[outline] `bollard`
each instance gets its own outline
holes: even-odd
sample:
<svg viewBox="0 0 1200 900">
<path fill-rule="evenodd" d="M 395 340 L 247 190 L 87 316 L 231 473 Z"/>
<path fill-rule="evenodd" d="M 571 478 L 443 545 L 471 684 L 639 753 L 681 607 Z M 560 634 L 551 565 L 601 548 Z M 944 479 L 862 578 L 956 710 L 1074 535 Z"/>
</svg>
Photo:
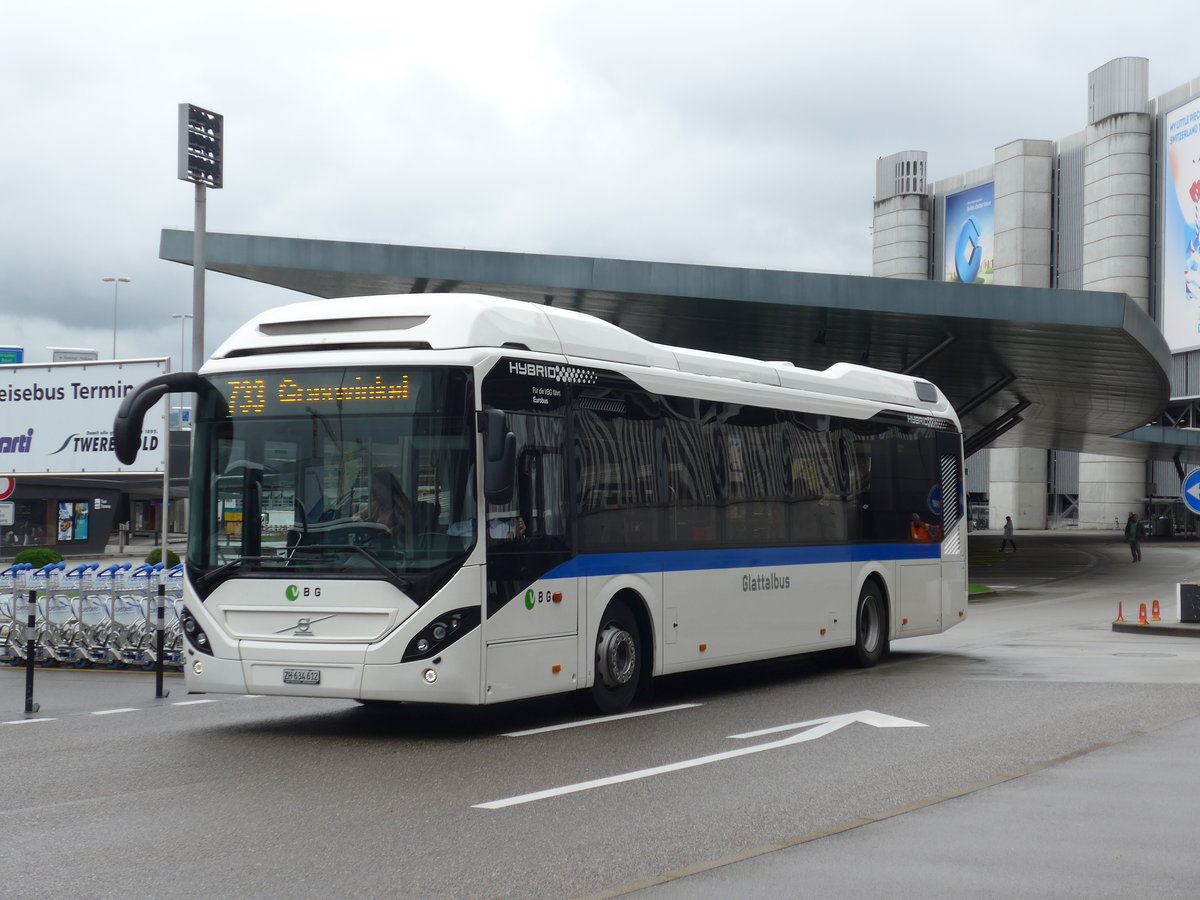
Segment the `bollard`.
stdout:
<svg viewBox="0 0 1200 900">
<path fill-rule="evenodd" d="M 1147 614 L 1147 607 L 1145 603 L 1141 603 L 1139 607 L 1139 616 L 1138 625 L 1148 625 Z"/>
<path fill-rule="evenodd" d="M 37 638 L 36 631 L 36 590 L 30 588 L 28 598 L 26 672 L 25 697 L 25 713 L 32 713 L 38 712 L 41 706 L 33 701 L 35 663 Z"/>
<path fill-rule="evenodd" d="M 1155 622 L 1161 621 L 1160 614 L 1160 603 L 1157 599 L 1152 602 L 1152 613 L 1151 620 Z"/>
<path fill-rule="evenodd" d="M 1126 621 L 1123 616 L 1123 603 L 1119 600 L 1118 607 L 1118 616 L 1114 621 L 1118 623 L 1125 623 Z"/>
<path fill-rule="evenodd" d="M 165 570 L 160 575 L 157 591 L 156 626 L 156 698 L 166 698 L 170 692 L 163 689 L 164 672 L 164 635 L 165 623 L 164 619 L 165 599 L 165 584 L 161 581 L 165 574 Z"/>
</svg>

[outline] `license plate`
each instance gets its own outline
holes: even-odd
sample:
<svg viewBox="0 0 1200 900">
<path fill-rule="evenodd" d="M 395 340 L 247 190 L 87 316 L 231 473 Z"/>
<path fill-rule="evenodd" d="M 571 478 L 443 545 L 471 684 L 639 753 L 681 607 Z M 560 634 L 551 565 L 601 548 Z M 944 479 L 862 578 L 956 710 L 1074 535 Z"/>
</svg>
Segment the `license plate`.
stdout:
<svg viewBox="0 0 1200 900">
<path fill-rule="evenodd" d="M 291 685 L 316 685 L 320 684 L 320 669 L 283 669 L 283 683 Z"/>
</svg>

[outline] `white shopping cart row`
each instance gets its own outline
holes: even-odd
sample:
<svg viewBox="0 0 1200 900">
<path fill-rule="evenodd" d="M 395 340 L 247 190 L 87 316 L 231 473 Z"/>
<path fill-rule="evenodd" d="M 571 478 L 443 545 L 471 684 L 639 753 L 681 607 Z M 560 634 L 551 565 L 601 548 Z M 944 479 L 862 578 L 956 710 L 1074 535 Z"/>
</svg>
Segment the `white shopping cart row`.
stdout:
<svg viewBox="0 0 1200 900">
<path fill-rule="evenodd" d="M 154 668 L 157 660 L 158 595 L 161 586 L 164 599 L 163 665 L 176 667 L 182 666 L 182 633 L 178 611 L 182 593 L 183 565 L 166 569 L 160 564 L 134 567 L 129 563 L 114 564 L 102 569 L 99 563 L 84 563 L 68 570 L 63 562 L 38 568 L 21 563 L 0 571 L 0 664 L 23 665 L 29 658 L 31 637 L 35 663 L 40 665 L 130 667 Z"/>
</svg>

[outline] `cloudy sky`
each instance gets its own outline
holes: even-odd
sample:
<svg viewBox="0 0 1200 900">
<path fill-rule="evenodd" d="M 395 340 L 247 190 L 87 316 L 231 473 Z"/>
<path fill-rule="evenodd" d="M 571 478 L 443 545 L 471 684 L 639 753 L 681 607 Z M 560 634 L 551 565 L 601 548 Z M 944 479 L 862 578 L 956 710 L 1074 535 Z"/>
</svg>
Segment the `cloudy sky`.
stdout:
<svg viewBox="0 0 1200 900">
<path fill-rule="evenodd" d="M 1059 139 L 1085 127 L 1088 72 L 1119 56 L 1148 56 L 1152 97 L 1200 76 L 1194 38 L 1195 2 L 1015 1 L 987 3 L 755 0 L 726 4 L 653 0 L 464 2 L 329 0 L 41 0 L 6 4 L 0 34 L 0 225 L 0 345 L 24 345 L 28 363 L 49 360 L 48 345 L 96 348 L 107 359 L 114 341 L 112 275 L 133 279 L 119 289 L 116 342 L 118 357 L 180 356 L 181 326 L 170 314 L 191 311 L 191 269 L 157 259 L 160 229 L 192 227 L 193 189 L 175 178 L 177 104 L 187 101 L 225 115 L 225 189 L 208 192 L 209 231 L 868 274 L 875 159 L 902 149 L 927 150 L 933 181 L 993 162 L 994 147 L 1019 138 Z M 207 278 L 208 351 L 253 312 L 305 297 L 214 273 Z"/>
</svg>

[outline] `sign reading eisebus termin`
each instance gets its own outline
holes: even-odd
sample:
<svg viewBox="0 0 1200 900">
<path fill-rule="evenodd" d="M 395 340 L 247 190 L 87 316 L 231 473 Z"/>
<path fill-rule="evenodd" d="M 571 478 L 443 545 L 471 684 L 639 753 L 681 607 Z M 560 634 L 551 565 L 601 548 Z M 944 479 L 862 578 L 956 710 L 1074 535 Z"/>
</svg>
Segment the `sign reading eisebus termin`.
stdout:
<svg viewBox="0 0 1200 900">
<path fill-rule="evenodd" d="M 123 398 L 142 383 L 167 371 L 168 360 L 113 361 L 0 367 L 0 474 L 53 474 L 148 473 L 161 472 L 167 443 L 161 416 L 146 414 L 141 449 L 133 466 L 120 465 L 112 448 L 113 421 Z"/>
</svg>

